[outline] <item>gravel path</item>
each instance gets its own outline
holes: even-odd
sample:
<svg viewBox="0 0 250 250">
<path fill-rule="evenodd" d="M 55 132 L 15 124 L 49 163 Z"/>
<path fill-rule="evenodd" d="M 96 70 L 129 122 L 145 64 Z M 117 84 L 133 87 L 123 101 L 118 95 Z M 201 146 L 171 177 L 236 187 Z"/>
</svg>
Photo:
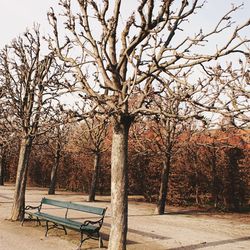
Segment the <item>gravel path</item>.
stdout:
<svg viewBox="0 0 250 250">
<path fill-rule="evenodd" d="M 158 250 L 185 250 L 208 249 L 224 250 L 250 249 L 250 214 L 207 214 L 203 212 L 180 209 L 181 208 L 168 207 L 169 213 L 161 216 L 153 215 L 154 205 L 135 201 L 131 198 L 129 205 L 129 226 L 127 250 L 149 250 L 153 249 Z M 67 250 L 76 249 L 79 241 L 79 233 L 69 230 L 68 235 L 64 235 L 62 231 L 58 230 L 51 230 L 48 237 L 44 236 L 44 226 L 36 226 L 34 222 L 26 222 L 23 227 L 17 222 L 12 222 L 7 220 L 10 215 L 14 188 L 12 185 L 0 186 L 0 250 L 55 250 Z M 104 250 L 108 245 L 108 238 L 110 226 L 110 197 L 97 197 L 98 201 L 92 204 L 101 207 L 108 207 L 107 214 L 102 230 L 102 234 L 104 239 Z M 26 204 L 37 205 L 43 196 L 47 196 L 47 190 L 40 188 L 28 188 L 26 195 Z M 86 199 L 82 194 L 60 191 L 55 195 L 50 196 L 51 198 L 76 202 L 84 204 Z M 97 249 L 98 241 L 89 240 L 83 245 L 82 249 Z"/>
</svg>

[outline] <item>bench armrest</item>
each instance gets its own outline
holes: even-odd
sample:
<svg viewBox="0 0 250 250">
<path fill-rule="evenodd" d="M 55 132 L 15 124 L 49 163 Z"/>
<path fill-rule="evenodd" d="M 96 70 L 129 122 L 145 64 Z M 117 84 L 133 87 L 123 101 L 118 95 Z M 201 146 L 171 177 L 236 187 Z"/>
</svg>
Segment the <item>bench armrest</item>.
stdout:
<svg viewBox="0 0 250 250">
<path fill-rule="evenodd" d="M 102 227 L 103 221 L 104 218 L 102 218 L 96 221 L 87 220 L 85 221 L 84 222 L 81 226 L 81 228 L 85 226 L 88 226 L 89 224 L 93 225 L 98 224 L 100 229 L 101 225 Z"/>
<path fill-rule="evenodd" d="M 35 209 L 39 209 L 40 208 L 40 204 L 39 206 L 33 206 L 27 205 L 25 208 L 25 210 Z"/>
<path fill-rule="evenodd" d="M 25 214 L 25 211 L 29 210 L 33 210 L 37 209 L 39 213 L 40 211 L 42 206 L 42 202 L 41 204 L 37 206 L 33 206 L 29 205 L 25 206 L 24 211 Z"/>
</svg>

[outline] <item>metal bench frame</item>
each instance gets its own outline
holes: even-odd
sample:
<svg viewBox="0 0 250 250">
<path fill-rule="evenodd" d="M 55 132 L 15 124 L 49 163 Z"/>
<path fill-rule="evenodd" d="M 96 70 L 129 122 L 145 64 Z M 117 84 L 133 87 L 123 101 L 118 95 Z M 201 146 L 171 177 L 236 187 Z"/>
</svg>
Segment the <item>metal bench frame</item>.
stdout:
<svg viewBox="0 0 250 250">
<path fill-rule="evenodd" d="M 66 228 L 67 228 L 81 232 L 80 244 L 78 249 L 80 249 L 84 241 L 90 239 L 94 239 L 99 241 L 99 248 L 103 247 L 102 239 L 99 231 L 102 227 L 105 214 L 107 208 L 101 208 L 88 206 L 75 203 L 71 202 L 61 201 L 50 199 L 44 197 L 41 201 L 39 206 L 31 206 L 29 205 L 25 207 L 24 213 L 24 217 L 22 222 L 22 226 L 25 219 L 25 215 L 27 215 L 29 220 L 36 218 L 37 224 L 41 225 L 41 220 L 44 220 L 46 223 L 46 229 L 45 236 L 48 237 L 48 230 L 56 228 L 62 230 L 67 234 Z M 87 213 L 95 214 L 100 216 L 100 219 L 95 221 L 89 220 L 85 220 L 84 222 L 80 222 L 75 220 L 68 219 L 68 210 L 75 210 Z M 65 212 L 64 217 L 61 217 L 46 213 L 41 212 L 42 208 L 44 204 L 49 205 L 56 207 L 65 208 Z M 49 225 L 50 222 L 53 225 Z M 84 234 L 86 236 L 84 239 Z"/>
</svg>

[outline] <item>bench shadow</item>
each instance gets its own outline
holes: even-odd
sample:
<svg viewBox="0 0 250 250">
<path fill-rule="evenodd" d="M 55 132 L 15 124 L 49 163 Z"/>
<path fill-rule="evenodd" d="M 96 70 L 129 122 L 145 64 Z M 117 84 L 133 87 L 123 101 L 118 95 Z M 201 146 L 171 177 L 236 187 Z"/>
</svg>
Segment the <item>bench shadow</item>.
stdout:
<svg viewBox="0 0 250 250">
<path fill-rule="evenodd" d="M 0 198 L 3 198 L 8 200 L 12 200 L 13 198 L 14 197 L 10 197 L 5 195 L 0 194 Z"/>
<path fill-rule="evenodd" d="M 164 236 L 151 232 L 146 232 L 134 229 L 128 229 L 129 234 L 130 233 L 133 233 L 141 236 L 148 237 L 152 238 L 153 239 L 164 240 L 171 239 L 168 237 Z M 110 229 L 111 225 L 109 223 L 105 223 L 104 221 L 103 226 L 109 227 Z M 134 245 L 136 243 L 132 241 Z"/>
<path fill-rule="evenodd" d="M 0 204 L 12 204 L 14 202 L 10 201 L 0 201 Z"/>
<path fill-rule="evenodd" d="M 23 226 L 29 227 L 34 228 L 32 227 L 41 228 L 46 228 L 45 221 L 40 219 L 41 225 L 38 225 L 36 219 L 26 219 L 24 222 Z M 48 235 L 48 237 L 50 236 L 65 237 L 65 236 L 64 232 L 61 232 L 61 230 L 54 229 L 56 230 L 52 230 Z M 69 235 L 75 239 L 75 241 L 77 241 L 79 237 L 79 233 L 73 230 L 69 229 L 67 229 L 67 233 L 68 232 L 65 239 L 67 239 L 67 235 Z M 103 240 L 108 242 L 109 240 L 109 234 L 105 232 L 101 231 L 100 233 Z M 127 244 L 141 244 L 141 242 L 137 242 L 129 239 L 127 239 Z M 103 226 L 110 228 L 111 225 L 107 223 L 104 223 Z M 88 249 L 92 249 L 91 246 L 90 248 L 86 248 Z M 93 247 L 93 249 L 96 249 L 96 247 Z M 103 248 L 108 248 L 104 246 Z M 138 230 L 133 230 L 136 231 Z M 140 232 L 139 230 L 138 232 Z M 142 231 L 141 233 L 143 233 Z M 82 249 L 84 249 L 83 247 Z M 129 231 L 130 233 L 130 230 Z"/>
<path fill-rule="evenodd" d="M 108 242 L 109 240 L 109 234 L 105 233 L 104 234 L 102 231 L 101 236 L 103 240 Z M 136 244 L 140 244 L 142 243 L 131 240 L 127 239 L 126 244 L 131 245 Z"/>
<path fill-rule="evenodd" d="M 250 236 L 246 237 L 243 237 L 235 239 L 224 240 L 212 242 L 204 242 L 199 244 L 195 244 L 179 247 L 175 248 L 171 248 L 167 250 L 182 250 L 184 249 L 189 250 L 202 249 L 200 248 L 214 247 L 216 246 L 228 244 L 238 242 L 246 241 L 250 241 Z"/>
<path fill-rule="evenodd" d="M 109 248 L 107 247 L 109 239 L 109 234 L 107 233 L 101 232 L 101 236 L 104 242 L 106 242 L 102 248 L 102 249 L 105 248 Z M 69 233 L 67 234 L 74 238 L 76 242 L 77 242 L 77 241 L 79 237 L 79 233 L 76 232 L 72 230 L 68 230 Z M 125 244 L 129 245 L 140 244 L 142 243 L 131 240 L 127 239 L 127 243 Z M 92 247 L 90 246 L 89 245 L 87 249 L 92 249 Z M 92 241 L 91 245 L 94 244 L 96 243 Z M 98 249 L 95 247 L 97 246 L 93 247 L 93 249 Z M 84 249 L 86 248 L 81 248 Z"/>
<path fill-rule="evenodd" d="M 196 215 L 203 214 L 201 215 L 211 214 L 211 211 L 207 210 L 198 209 L 196 210 L 185 210 L 175 211 L 165 212 L 164 215 Z"/>
</svg>

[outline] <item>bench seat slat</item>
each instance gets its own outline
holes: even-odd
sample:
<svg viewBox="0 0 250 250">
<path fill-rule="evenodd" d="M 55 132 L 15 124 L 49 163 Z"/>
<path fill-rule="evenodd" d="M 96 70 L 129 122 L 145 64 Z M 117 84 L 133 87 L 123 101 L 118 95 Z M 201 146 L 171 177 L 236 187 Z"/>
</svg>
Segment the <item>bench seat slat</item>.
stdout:
<svg viewBox="0 0 250 250">
<path fill-rule="evenodd" d="M 42 204 L 57 206 L 58 207 L 71 209 L 80 211 L 88 213 L 94 213 L 92 214 L 102 215 L 104 214 L 106 209 L 101 208 L 97 207 L 93 207 L 70 202 L 54 200 L 53 199 L 43 198 L 42 200 Z"/>
<path fill-rule="evenodd" d="M 99 215 L 103 215 L 105 211 L 105 209 L 96 207 L 92 207 L 84 205 L 82 205 L 74 203 L 69 203 L 68 206 L 69 204 L 68 208 L 71 209 L 72 209 L 84 212 L 91 213 Z"/>
<path fill-rule="evenodd" d="M 74 220 L 67 219 L 60 217 L 48 214 L 39 212 L 35 212 L 34 215 L 34 216 L 50 221 L 67 227 L 73 229 L 80 231 L 80 227 L 84 224 L 83 223 L 76 221 L 72 221 Z M 87 225 L 82 227 L 83 231 L 93 232 L 97 230 L 99 227 L 91 225 Z"/>
<path fill-rule="evenodd" d="M 67 203 L 69 202 L 55 200 L 46 198 L 43 198 L 41 202 L 42 202 L 42 204 L 50 205 L 63 208 L 67 208 Z"/>
</svg>

